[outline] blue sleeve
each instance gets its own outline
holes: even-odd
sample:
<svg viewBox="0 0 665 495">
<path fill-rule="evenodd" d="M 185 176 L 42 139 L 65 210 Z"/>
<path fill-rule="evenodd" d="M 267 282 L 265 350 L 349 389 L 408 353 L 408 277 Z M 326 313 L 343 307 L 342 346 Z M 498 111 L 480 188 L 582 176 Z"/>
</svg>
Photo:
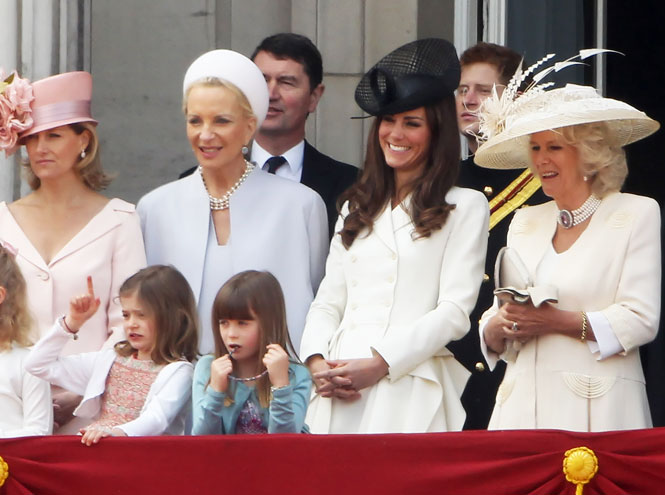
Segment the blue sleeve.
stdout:
<svg viewBox="0 0 665 495">
<path fill-rule="evenodd" d="M 199 360 L 195 368 L 192 386 L 192 435 L 224 434 L 222 415 L 226 394 L 216 391 L 209 387 L 210 373 L 210 368 L 211 364 L 214 359 L 213 355 L 206 355 Z"/>
<path fill-rule="evenodd" d="M 275 390 L 269 407 L 269 416 L 268 433 L 298 433 L 303 431 L 306 413 L 310 398 L 312 380 L 308 370 L 303 365 L 291 363 L 289 373 L 290 383 L 288 386 Z"/>
</svg>

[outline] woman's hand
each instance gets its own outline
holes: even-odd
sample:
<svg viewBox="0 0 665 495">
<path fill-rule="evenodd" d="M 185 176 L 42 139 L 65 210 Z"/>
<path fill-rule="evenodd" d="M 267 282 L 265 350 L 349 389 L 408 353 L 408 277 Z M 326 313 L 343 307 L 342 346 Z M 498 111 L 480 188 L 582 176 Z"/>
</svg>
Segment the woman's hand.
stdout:
<svg viewBox="0 0 665 495">
<path fill-rule="evenodd" d="M 501 307 L 497 314 L 490 319 L 484 331 L 485 342 L 493 351 L 501 353 L 505 344 L 505 340 L 511 340 L 526 343 L 534 337 L 547 334 L 558 334 L 567 335 L 574 338 L 579 338 L 581 332 L 582 320 L 579 312 L 562 310 L 549 303 L 545 303 L 536 308 L 531 302 L 524 304 L 520 304 L 508 302 Z M 589 341 L 594 339 L 593 332 L 589 329 L 586 337 Z"/>
<path fill-rule="evenodd" d="M 320 355 L 316 355 L 309 358 L 306 363 L 314 380 L 316 391 L 321 397 L 333 398 L 338 398 L 344 400 L 354 400 L 360 397 L 360 393 L 350 386 L 350 380 L 343 377 L 333 377 L 329 378 L 321 375 L 332 368 L 325 359 Z"/>
<path fill-rule="evenodd" d="M 272 386 L 276 388 L 280 388 L 289 385 L 289 378 L 288 374 L 289 368 L 289 357 L 285 350 L 278 344 L 269 344 L 267 347 L 267 351 L 262 360 L 268 371 L 270 381 Z"/>
<path fill-rule="evenodd" d="M 314 374 L 315 379 L 321 378 L 326 379 L 333 383 L 339 383 L 339 386 L 356 391 L 375 385 L 378 381 L 388 374 L 388 366 L 384 359 L 376 353 L 373 357 L 347 360 L 334 360 L 325 362 L 331 368 Z"/>
<path fill-rule="evenodd" d="M 73 333 L 77 333 L 81 327 L 98 309 L 100 305 L 100 299 L 95 297 L 92 279 L 92 277 L 88 275 L 87 280 L 88 292 L 86 294 L 74 297 L 70 300 L 70 305 L 69 312 L 65 318 L 65 322 L 67 329 Z"/>
<path fill-rule="evenodd" d="M 81 443 L 87 446 L 90 446 L 99 442 L 102 438 L 110 436 L 128 436 L 125 432 L 119 428 L 114 428 L 110 431 L 106 430 L 88 429 L 81 429 L 80 432 L 82 435 Z"/>
<path fill-rule="evenodd" d="M 214 390 L 221 393 L 225 393 L 228 389 L 228 377 L 233 369 L 233 365 L 228 353 L 214 360 L 211 364 L 210 386 Z"/>
</svg>

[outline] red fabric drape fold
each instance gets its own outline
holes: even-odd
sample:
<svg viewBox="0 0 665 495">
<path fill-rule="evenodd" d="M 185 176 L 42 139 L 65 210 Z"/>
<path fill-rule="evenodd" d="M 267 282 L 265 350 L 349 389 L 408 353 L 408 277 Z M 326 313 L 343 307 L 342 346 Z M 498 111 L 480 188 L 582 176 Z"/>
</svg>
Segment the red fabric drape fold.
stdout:
<svg viewBox="0 0 665 495">
<path fill-rule="evenodd" d="M 665 428 L 645 430 L 588 434 L 549 430 L 542 431 L 470 432 L 414 435 L 281 435 L 125 438 L 106 438 L 94 447 L 83 447 L 79 437 L 56 436 L 0 440 L 0 455 L 9 466 L 9 477 L 0 491 L 0 495 L 116 494 L 217 493 L 223 490 L 229 493 L 266 494 L 284 493 L 351 494 L 421 494 L 448 493 L 458 495 L 566 495 L 575 493 L 575 487 L 566 481 L 562 471 L 563 455 L 570 448 L 585 446 L 593 450 L 599 461 L 599 472 L 584 489 L 584 495 L 617 495 L 656 494 L 665 491 Z"/>
</svg>

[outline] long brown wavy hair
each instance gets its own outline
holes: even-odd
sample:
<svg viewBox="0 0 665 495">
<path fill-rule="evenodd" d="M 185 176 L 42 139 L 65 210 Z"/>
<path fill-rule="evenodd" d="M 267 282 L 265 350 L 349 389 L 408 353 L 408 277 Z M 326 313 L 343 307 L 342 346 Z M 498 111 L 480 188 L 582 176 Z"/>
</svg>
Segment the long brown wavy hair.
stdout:
<svg viewBox="0 0 665 495">
<path fill-rule="evenodd" d="M 28 308 L 28 304 L 26 283 L 14 256 L 4 247 L 0 246 L 0 284 L 6 291 L 4 300 L 0 304 L 0 345 L 14 342 L 23 347 L 32 345 L 29 335 L 32 329 L 33 321 Z"/>
<path fill-rule="evenodd" d="M 446 194 L 456 182 L 459 170 L 460 150 L 460 141 L 456 115 L 454 95 L 449 95 L 436 104 L 425 107 L 427 123 L 431 134 L 431 140 L 423 173 L 406 186 L 411 194 L 411 199 L 408 213 L 415 227 L 415 238 L 428 237 L 435 231 L 443 227 L 451 210 L 456 207 L 445 201 Z M 349 214 L 345 217 L 343 227 L 340 232 L 343 245 L 348 249 L 362 231 L 368 234 L 372 231 L 374 221 L 385 206 L 396 194 L 393 169 L 387 165 L 378 137 L 379 127 L 383 117 L 379 116 L 375 119 L 369 134 L 364 168 L 359 181 L 341 196 L 338 202 L 338 210 L 344 202 L 348 201 Z"/>
</svg>

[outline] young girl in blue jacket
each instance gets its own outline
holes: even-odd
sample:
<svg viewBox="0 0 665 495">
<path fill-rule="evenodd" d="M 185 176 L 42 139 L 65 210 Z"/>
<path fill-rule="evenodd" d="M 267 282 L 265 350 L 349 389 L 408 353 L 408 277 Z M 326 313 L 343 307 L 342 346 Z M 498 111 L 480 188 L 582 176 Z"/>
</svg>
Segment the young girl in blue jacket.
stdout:
<svg viewBox="0 0 665 495">
<path fill-rule="evenodd" d="M 212 317 L 215 354 L 205 356 L 198 361 L 194 374 L 192 398 L 193 402 L 193 423 L 192 434 L 277 433 L 308 432 L 304 420 L 310 396 L 311 380 L 308 369 L 297 361 L 288 333 L 283 295 L 278 280 L 268 272 L 244 271 L 229 279 L 218 292 L 213 305 Z"/>
</svg>

